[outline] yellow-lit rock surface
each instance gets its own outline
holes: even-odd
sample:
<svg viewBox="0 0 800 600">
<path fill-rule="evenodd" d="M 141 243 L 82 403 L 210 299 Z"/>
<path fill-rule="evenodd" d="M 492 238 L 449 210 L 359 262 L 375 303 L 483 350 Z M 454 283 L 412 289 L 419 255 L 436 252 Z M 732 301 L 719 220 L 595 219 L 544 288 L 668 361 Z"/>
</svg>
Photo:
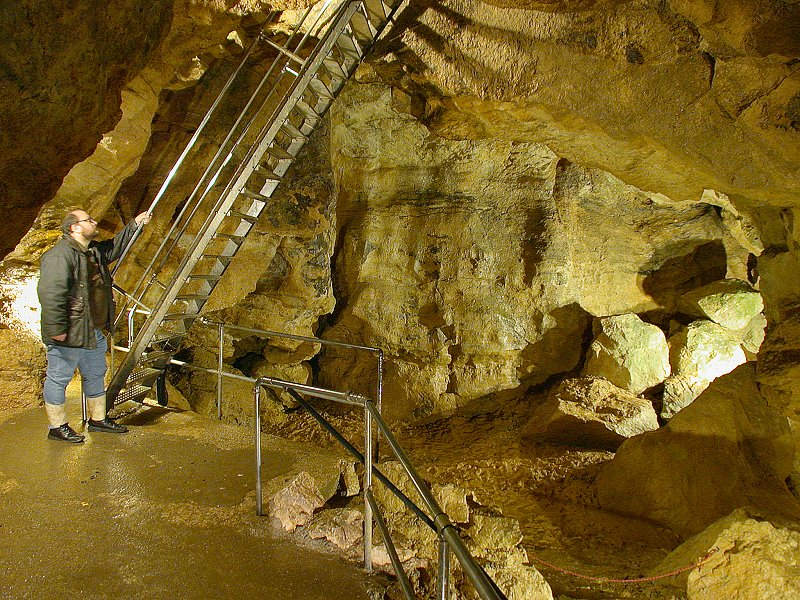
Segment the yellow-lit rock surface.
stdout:
<svg viewBox="0 0 800 600">
<path fill-rule="evenodd" d="M 790 523 L 779 521 L 771 522 L 756 511 L 738 509 L 718 520 L 674 550 L 658 567 L 657 572 L 667 572 L 684 565 L 703 560 L 707 552 L 713 552 L 703 564 L 672 581 L 679 587 L 687 586 L 687 597 L 691 600 L 716 600 L 722 598 L 757 598 L 767 600 L 780 600 L 797 597 L 800 593 L 800 530 Z"/>
<path fill-rule="evenodd" d="M 738 507 L 751 505 L 795 518 L 800 517 L 800 502 L 787 490 L 785 481 L 793 468 L 794 445 L 786 418 L 768 406 L 757 390 L 753 365 L 746 364 L 715 381 L 690 405 L 677 414 L 664 428 L 629 439 L 623 443 L 613 460 L 602 468 L 597 480 L 600 505 L 606 509 L 649 519 L 666 525 L 684 536 L 696 534 L 714 521 Z"/>
<path fill-rule="evenodd" d="M 642 399 L 600 377 L 586 377 L 578 379 L 566 379 L 551 390 L 547 402 L 536 408 L 522 435 L 533 440 L 615 450 L 625 439 L 659 428 L 656 412 L 649 400 Z"/>
<path fill-rule="evenodd" d="M 394 28 L 347 86 L 291 171 L 204 310 L 208 316 L 251 327 L 381 346 L 386 350 L 384 408 L 394 427 L 423 419 L 414 453 L 438 479 L 433 492 L 469 536 L 469 545 L 511 598 L 580 597 L 579 585 L 550 570 L 546 581 L 524 558 L 544 545 L 548 559 L 599 575 L 645 571 L 667 552 L 671 533 L 606 511 L 618 511 L 660 523 L 687 537 L 745 503 L 798 518 L 788 486 L 800 481 L 800 466 L 784 416 L 800 416 L 798 307 L 800 303 L 800 62 L 800 3 L 774 0 L 445 0 L 439 3 L 408 2 Z M 4 209 L 0 295 L 1 323 L 36 333 L 38 317 L 29 295 L 39 256 L 59 237 L 56 227 L 67 207 L 87 207 L 107 236 L 148 205 L 263 17 L 262 0 L 231 0 L 100 3 L 81 0 L 69 3 L 7 2 L 0 10 L 0 140 L 0 204 Z M 743 366 L 715 383 L 664 428 L 628 439 L 594 485 L 596 470 L 612 453 L 520 443 L 521 431 L 549 387 L 582 372 L 592 338 L 591 319 L 631 314 L 672 335 L 689 325 L 679 298 L 723 277 L 748 281 L 764 300 L 764 313 L 731 324 L 731 335 L 755 366 Z M 268 375 L 374 395 L 376 357 L 228 330 L 222 342 L 225 369 L 250 376 Z M 747 519 L 716 536 L 742 547 L 714 572 L 701 569 L 690 577 L 689 598 L 752 597 L 754 587 L 790 594 L 795 536 L 781 525 Z M 0 358 L 1 409 L 39 402 L 43 348 L 17 339 L 15 329 L 0 329 Z M 302 477 L 286 496 L 285 524 L 316 527 L 310 515 L 342 485 L 350 496 L 359 488 L 355 469 L 327 465 L 325 475 Z M 193 187 L 179 178 L 174 193 L 163 201 L 118 281 L 131 287 Z M 417 584 L 434 571 L 436 539 L 382 496 Z M 215 415 L 215 376 L 175 369 L 170 376 L 191 409 Z M 251 384 L 225 381 L 222 418 L 249 427 L 254 419 Z M 180 356 L 200 366 L 216 368 L 216 330 L 196 323 Z M 316 523 L 320 536 L 355 553 L 358 518 L 342 511 Z M 261 405 L 267 427 L 288 432 L 301 416 L 284 412 L 292 402 L 284 395 Z M 495 423 L 493 415 L 458 416 L 459 411 L 480 405 L 489 394 L 513 402 L 518 414 Z M 271 33 L 281 40 L 308 1 L 270 4 L 283 12 Z M 223 131 L 211 126 L 186 171 L 202 171 Z M 234 96 L 242 101 L 273 54 L 262 48 Z M 684 373 L 710 362 L 701 352 L 678 367 Z M 464 456 L 455 457 L 447 428 L 458 428 Z M 759 560 L 770 562 L 762 580 L 748 574 Z M 676 592 L 647 588 L 651 598 L 674 598 Z M 609 597 L 621 597 L 620 588 L 597 583 Z M 657 386 L 640 405 L 663 400 Z M 454 573 L 459 594 L 470 587 Z"/>
<path fill-rule="evenodd" d="M 673 307 L 680 290 L 713 280 L 726 269 L 718 216 L 706 205 L 668 206 L 600 171 L 582 168 L 557 158 L 548 148 L 537 144 L 445 139 L 432 134 L 409 115 L 395 112 L 389 87 L 372 84 L 348 87 L 332 109 L 331 162 L 341 188 L 337 204 L 339 254 L 335 267 L 335 286 L 340 307 L 325 334 L 337 339 L 359 341 L 382 347 L 388 352 L 386 383 L 389 416 L 451 409 L 489 392 L 542 382 L 549 375 L 576 367 L 589 314 L 601 316 L 629 311 Z M 372 376 L 373 364 L 339 353 L 321 360 L 321 379 L 331 385 Z M 678 267 L 679 256 L 689 262 Z"/>
</svg>

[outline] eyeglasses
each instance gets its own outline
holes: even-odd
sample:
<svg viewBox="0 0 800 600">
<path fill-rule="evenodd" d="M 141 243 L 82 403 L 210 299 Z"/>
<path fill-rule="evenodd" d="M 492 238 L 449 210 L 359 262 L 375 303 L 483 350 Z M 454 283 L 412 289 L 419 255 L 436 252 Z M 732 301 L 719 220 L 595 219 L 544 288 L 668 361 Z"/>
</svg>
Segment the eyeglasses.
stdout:
<svg viewBox="0 0 800 600">
<path fill-rule="evenodd" d="M 96 224 L 97 224 L 97 221 L 90 217 L 90 218 L 78 220 L 74 222 L 76 223 L 80 223 L 86 221 L 86 222 L 90 222 Z"/>
</svg>

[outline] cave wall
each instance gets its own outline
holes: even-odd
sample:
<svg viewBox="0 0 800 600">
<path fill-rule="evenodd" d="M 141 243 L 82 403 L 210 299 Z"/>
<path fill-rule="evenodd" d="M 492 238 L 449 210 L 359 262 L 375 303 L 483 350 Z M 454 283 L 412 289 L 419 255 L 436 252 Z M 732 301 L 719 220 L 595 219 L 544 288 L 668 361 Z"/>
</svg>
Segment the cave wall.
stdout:
<svg viewBox="0 0 800 600">
<path fill-rule="evenodd" d="M 169 30 L 173 14 L 173 0 L 149 2 L 126 0 L 112 4 L 93 0 L 42 2 L 25 0 L 18 2 L 4 2 L 0 11 L 0 145 L 4 149 L 0 165 L 0 205 L 5 213 L 14 215 L 14 220 L 4 220 L 0 227 L 0 258 L 14 248 L 33 222 L 42 205 L 51 199 L 70 169 L 91 154 L 106 132 L 111 131 L 119 120 L 122 90 L 150 60 Z"/>
<path fill-rule="evenodd" d="M 791 274 L 798 258 L 793 208 L 798 199 L 798 116 L 797 4 L 773 1 L 718 3 L 670 1 L 477 2 L 409 2 L 394 29 L 333 107 L 329 132 L 320 132 L 314 144 L 327 147 L 298 163 L 270 218 L 258 227 L 207 309 L 254 324 L 387 346 L 391 356 L 388 392 L 397 397 L 397 415 L 422 415 L 451 408 L 496 390 L 521 389 L 579 367 L 591 318 L 634 311 L 664 326 L 680 293 L 726 275 L 745 278 L 756 254 L 771 328 L 790 317 L 799 292 Z M 10 278 L 34 278 L 37 257 L 58 237 L 53 230 L 66 207 L 81 203 L 102 218 L 108 233 L 147 204 L 213 92 L 246 39 L 240 16 L 261 10 L 257 4 L 185 2 L 136 23 L 148 43 L 123 42 L 143 53 L 128 56 L 119 99 L 108 103 L 106 93 L 72 84 L 104 78 L 54 79 L 62 94 L 84 95 L 120 119 L 116 123 L 72 103 L 93 127 L 80 129 L 96 150 L 86 161 L 63 151 L 59 156 L 74 167 L 64 177 L 59 166 L 19 171 L 26 176 L 39 171 L 63 181 L 56 194 L 44 184 L 38 203 L 53 197 L 3 268 Z M 357 359 L 328 352 L 313 364 L 321 380 L 335 385 L 373 371 Z M 277 349 L 258 340 L 251 343 L 231 338 L 225 359 L 251 372 Z M 3 24 L 24 23 L 31 38 L 45 41 L 54 18 L 34 20 L 20 6 L 5 9 Z M 315 349 L 279 348 L 286 369 L 310 377 Z M 6 114 L 17 125 L 36 122 L 43 137 L 57 141 L 65 129 L 46 120 L 26 119 L 13 105 Z M 175 199 L 157 215 L 141 244 L 158 240 L 179 203 Z M 791 349 L 776 342 L 784 366 L 761 374 L 781 382 L 793 363 Z M 76 43 L 62 60 L 74 71 L 83 47 Z M 106 39 L 93 29 L 76 38 L 97 47 Z M 131 4 L 112 18 L 135 21 L 140 7 Z M 27 54 L 9 45 L 7 62 L 23 64 Z M 786 390 L 777 392 L 785 409 L 793 400 Z M 61 20 L 82 15 L 65 10 Z M 213 343 L 201 335 L 196 346 Z"/>
</svg>

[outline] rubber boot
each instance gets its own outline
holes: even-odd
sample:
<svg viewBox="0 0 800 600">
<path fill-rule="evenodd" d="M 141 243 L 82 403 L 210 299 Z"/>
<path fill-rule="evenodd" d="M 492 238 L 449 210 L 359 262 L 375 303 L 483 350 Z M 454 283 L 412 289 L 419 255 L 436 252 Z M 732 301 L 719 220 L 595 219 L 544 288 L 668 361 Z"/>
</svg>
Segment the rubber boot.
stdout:
<svg viewBox="0 0 800 600">
<path fill-rule="evenodd" d="M 45 403 L 45 408 L 50 426 L 48 433 L 48 439 L 73 443 L 80 443 L 84 441 L 84 436 L 77 433 L 68 425 L 66 418 L 66 412 L 64 404 L 58 405 Z"/>
<path fill-rule="evenodd" d="M 90 418 L 88 424 L 88 430 L 92 432 L 123 433 L 127 432 L 128 428 L 113 421 L 106 418 L 106 399 L 105 395 L 94 397 L 87 397 L 87 402 Z"/>
</svg>

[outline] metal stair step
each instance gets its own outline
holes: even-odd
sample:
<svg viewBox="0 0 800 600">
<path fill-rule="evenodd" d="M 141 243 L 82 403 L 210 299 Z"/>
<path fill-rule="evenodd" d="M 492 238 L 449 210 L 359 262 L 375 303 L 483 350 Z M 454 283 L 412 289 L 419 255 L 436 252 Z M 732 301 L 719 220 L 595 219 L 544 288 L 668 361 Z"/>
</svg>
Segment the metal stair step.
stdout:
<svg viewBox="0 0 800 600">
<path fill-rule="evenodd" d="M 139 401 L 149 394 L 153 387 L 142 385 L 132 385 L 134 386 L 122 388 L 115 401 L 115 405 L 121 404 L 128 401 Z"/>
<path fill-rule="evenodd" d="M 355 43 L 349 34 L 343 33 L 338 36 L 335 44 L 344 55 L 359 62 L 364 54 L 359 45 Z"/>
<path fill-rule="evenodd" d="M 375 24 L 378 25 L 386 21 L 392 10 L 391 6 L 388 5 L 380 0 L 363 0 L 363 5 L 368 15 L 373 19 Z"/>
<path fill-rule="evenodd" d="M 309 87 L 317 96 L 331 100 L 333 100 L 334 96 L 328 87 L 322 81 L 315 77 L 309 81 Z"/>
<path fill-rule="evenodd" d="M 170 313 L 163 316 L 163 321 L 178 321 L 197 318 L 199 314 L 195 313 Z"/>
<path fill-rule="evenodd" d="M 280 176 L 276 175 L 273 171 L 263 166 L 260 166 L 254 169 L 254 173 L 258 174 L 268 180 L 277 181 L 281 180 Z"/>
<path fill-rule="evenodd" d="M 273 144 L 267 151 L 271 156 L 279 160 L 292 160 L 296 157 L 291 154 L 284 149 L 277 145 Z"/>
<path fill-rule="evenodd" d="M 230 209 L 228 212 L 228 216 L 232 217 L 239 218 L 252 224 L 255 224 L 258 220 L 259 216 L 253 215 Z"/>
<path fill-rule="evenodd" d="M 204 301 L 208 299 L 210 295 L 202 294 L 186 294 L 182 295 L 179 295 L 176 297 L 176 301 Z"/>
<path fill-rule="evenodd" d="M 140 384 L 144 386 L 151 387 L 154 380 L 161 374 L 162 370 L 149 367 L 137 367 L 131 372 L 126 381 L 126 387 L 129 387 L 133 384 Z"/>
<path fill-rule="evenodd" d="M 308 140 L 308 136 L 304 135 L 291 121 L 287 120 L 280 126 L 282 130 L 293 139 L 297 139 Z"/>
<path fill-rule="evenodd" d="M 186 279 L 190 280 L 218 281 L 223 275 L 202 274 L 190 274 Z"/>
<path fill-rule="evenodd" d="M 241 244 L 244 240 L 246 236 L 237 234 L 232 234 L 216 232 L 215 237 L 221 239 L 225 239 L 233 241 L 238 244 Z"/>
<path fill-rule="evenodd" d="M 153 351 L 146 353 L 144 353 L 140 359 L 140 363 L 139 364 L 143 365 L 157 363 L 165 359 L 171 358 L 174 353 L 173 351 L 165 350 L 159 351 Z"/>
<path fill-rule="evenodd" d="M 345 69 L 338 61 L 333 58 L 327 58 L 323 60 L 323 67 L 330 73 L 332 77 L 344 80 L 346 80 L 348 76 Z"/>
<path fill-rule="evenodd" d="M 228 263 L 232 260 L 233 256 L 224 254 L 203 254 L 199 260 L 208 259 L 216 260 L 220 261 L 224 263 Z"/>
<path fill-rule="evenodd" d="M 321 117 L 308 103 L 301 99 L 298 99 L 295 104 L 294 108 L 300 112 L 306 119 L 309 119 L 315 122 L 319 121 Z"/>
<path fill-rule="evenodd" d="M 362 3 L 361 8 L 362 12 L 355 13 L 351 19 L 351 26 L 353 31 L 359 38 L 368 42 L 372 41 L 377 33 L 377 29 L 368 16 L 366 9 Z"/>
<path fill-rule="evenodd" d="M 265 203 L 265 204 L 269 201 L 269 197 L 259 193 L 251 191 L 245 188 L 244 188 L 238 192 L 242 195 L 252 199 L 255 199 Z"/>
</svg>

